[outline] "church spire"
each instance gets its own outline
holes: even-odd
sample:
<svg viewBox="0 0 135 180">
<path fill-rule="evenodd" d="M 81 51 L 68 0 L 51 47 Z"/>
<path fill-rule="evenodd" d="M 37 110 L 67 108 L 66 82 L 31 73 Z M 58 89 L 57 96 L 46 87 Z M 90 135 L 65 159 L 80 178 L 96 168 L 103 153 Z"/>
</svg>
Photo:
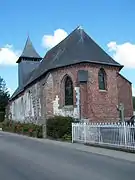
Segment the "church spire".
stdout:
<svg viewBox="0 0 135 180">
<path fill-rule="evenodd" d="M 42 59 L 36 51 L 31 41 L 29 36 L 28 36 L 26 41 L 25 46 L 21 55 L 17 61 L 18 64 L 21 60 L 23 60 L 30 61 L 28 60 L 33 61 L 40 61 Z"/>
</svg>

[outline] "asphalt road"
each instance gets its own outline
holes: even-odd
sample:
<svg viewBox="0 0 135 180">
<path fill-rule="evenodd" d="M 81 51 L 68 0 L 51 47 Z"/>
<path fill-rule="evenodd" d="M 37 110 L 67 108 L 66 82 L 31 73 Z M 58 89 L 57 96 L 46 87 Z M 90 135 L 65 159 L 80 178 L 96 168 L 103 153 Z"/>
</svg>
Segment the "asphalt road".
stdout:
<svg viewBox="0 0 135 180">
<path fill-rule="evenodd" d="M 135 163 L 129 161 L 117 159 L 109 157 L 81 151 L 71 148 L 66 147 L 51 143 L 44 143 L 19 136 L 15 136 L 7 134 L 0 133 L 0 180 L 9 180 L 7 179 L 14 180 L 121 180 L 135 180 Z"/>
</svg>

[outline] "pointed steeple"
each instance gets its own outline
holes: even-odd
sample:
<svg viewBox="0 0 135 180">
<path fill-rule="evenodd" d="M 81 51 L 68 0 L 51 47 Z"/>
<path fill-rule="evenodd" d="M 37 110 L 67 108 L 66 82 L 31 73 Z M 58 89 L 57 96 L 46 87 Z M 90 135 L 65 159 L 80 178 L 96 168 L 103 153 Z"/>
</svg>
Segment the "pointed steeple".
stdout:
<svg viewBox="0 0 135 180">
<path fill-rule="evenodd" d="M 38 53 L 36 51 L 31 41 L 29 35 L 25 44 L 25 46 L 21 55 L 17 61 L 18 64 L 21 60 L 30 61 L 40 61 L 42 59 Z"/>
</svg>

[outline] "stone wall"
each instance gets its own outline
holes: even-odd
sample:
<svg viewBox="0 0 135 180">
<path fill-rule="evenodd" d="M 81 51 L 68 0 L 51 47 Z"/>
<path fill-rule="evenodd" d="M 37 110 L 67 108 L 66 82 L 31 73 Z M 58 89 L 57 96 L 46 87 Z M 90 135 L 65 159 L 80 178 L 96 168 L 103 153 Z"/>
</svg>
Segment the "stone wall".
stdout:
<svg viewBox="0 0 135 180">
<path fill-rule="evenodd" d="M 29 122 L 40 123 L 41 119 L 41 109 L 40 86 L 40 82 L 39 82 L 35 84 L 22 93 L 19 97 L 14 100 L 15 101 L 10 102 L 10 115 L 12 120 L 19 121 L 25 121 Z"/>
</svg>

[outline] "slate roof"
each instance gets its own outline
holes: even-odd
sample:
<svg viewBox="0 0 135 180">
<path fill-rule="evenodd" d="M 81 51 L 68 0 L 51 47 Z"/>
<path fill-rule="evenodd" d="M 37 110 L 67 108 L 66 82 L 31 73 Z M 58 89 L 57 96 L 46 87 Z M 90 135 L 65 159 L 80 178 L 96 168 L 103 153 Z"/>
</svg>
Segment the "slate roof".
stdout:
<svg viewBox="0 0 135 180">
<path fill-rule="evenodd" d="M 39 77 L 49 70 L 56 68 L 62 67 L 66 66 L 80 63 L 84 62 L 100 64 L 115 66 L 116 66 L 120 68 L 124 67 L 115 61 L 102 49 L 86 34 L 84 30 L 79 27 L 78 27 L 66 38 L 53 48 L 47 52 L 43 60 L 39 66 L 37 70 L 36 69 L 31 79 L 25 84 L 27 85 L 37 78 Z"/>
<path fill-rule="evenodd" d="M 100 47 L 95 43 L 81 27 L 78 27 L 62 41 L 57 45 L 47 52 L 44 58 L 39 65 L 30 75 L 28 79 L 28 80 L 24 86 L 24 88 L 35 80 L 37 79 L 47 72 L 53 69 L 66 66 L 85 62 L 90 63 L 100 64 L 114 66 L 118 67 L 121 69 L 123 66 L 119 64 L 119 63 L 115 61 Z M 30 58 L 32 53 L 33 56 L 33 51 L 31 51 L 31 48 L 26 48 L 24 48 L 24 50 L 21 56 L 28 55 Z M 15 93 L 13 97 L 12 98 L 16 96 L 19 93 Z M 28 43 L 29 45 L 29 39 L 27 43 L 26 41 L 26 47 Z M 37 57 L 41 57 L 39 56 L 37 55 Z M 28 53 L 23 53 L 26 52 Z"/>
<path fill-rule="evenodd" d="M 28 36 L 25 46 L 22 53 L 17 62 L 18 64 L 20 62 L 22 58 L 26 58 L 35 59 L 40 61 L 42 59 L 36 51 L 29 37 L 30 36 Z"/>
</svg>

